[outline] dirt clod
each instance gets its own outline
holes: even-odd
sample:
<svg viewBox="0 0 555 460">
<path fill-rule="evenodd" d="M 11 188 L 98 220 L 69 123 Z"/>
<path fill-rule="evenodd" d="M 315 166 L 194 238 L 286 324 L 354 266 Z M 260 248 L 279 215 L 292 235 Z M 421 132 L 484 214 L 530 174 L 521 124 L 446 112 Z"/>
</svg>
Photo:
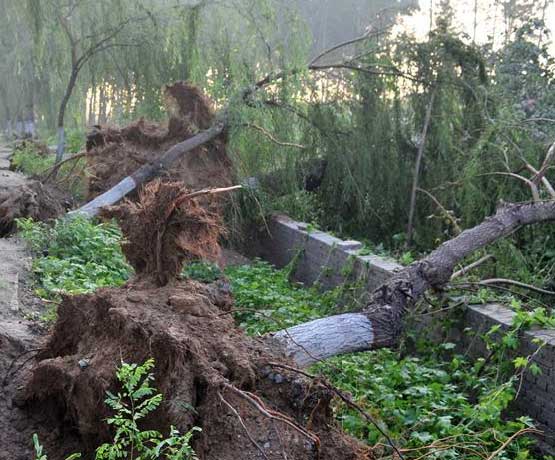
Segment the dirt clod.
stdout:
<svg viewBox="0 0 555 460">
<path fill-rule="evenodd" d="M 41 221 L 45 221 L 56 218 L 63 214 L 69 202 L 68 197 L 62 192 L 53 186 L 43 184 L 38 181 L 29 181 L 21 185 L 8 189 L 0 190 L 0 236 L 4 236 L 16 230 L 15 219 L 26 217 Z"/>
</svg>

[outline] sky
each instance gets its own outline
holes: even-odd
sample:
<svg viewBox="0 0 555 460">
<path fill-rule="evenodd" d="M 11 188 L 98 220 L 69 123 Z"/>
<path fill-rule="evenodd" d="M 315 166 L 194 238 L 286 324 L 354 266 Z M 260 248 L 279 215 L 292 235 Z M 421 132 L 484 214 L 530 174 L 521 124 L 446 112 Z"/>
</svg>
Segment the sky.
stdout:
<svg viewBox="0 0 555 460">
<path fill-rule="evenodd" d="M 499 0 L 478 0 L 478 15 L 475 40 L 479 45 L 488 42 L 488 36 L 494 36 L 494 46 L 498 47 L 502 44 L 504 32 L 504 22 L 502 16 L 502 9 Z M 429 31 L 430 21 L 429 14 L 431 1 L 434 12 L 439 10 L 440 0 L 419 0 L 420 9 L 407 16 L 403 16 L 400 20 L 399 30 L 411 31 L 418 37 L 424 38 Z M 466 33 L 472 38 L 474 34 L 474 12 L 475 0 L 452 0 L 451 5 L 455 12 L 455 23 L 459 26 L 459 30 Z M 555 3 L 551 2 L 547 8 L 545 16 L 546 25 L 551 32 L 551 37 L 549 37 L 551 54 L 555 56 L 555 43 L 553 35 L 555 31 Z M 540 9 L 545 3 L 541 0 L 535 0 Z"/>
</svg>

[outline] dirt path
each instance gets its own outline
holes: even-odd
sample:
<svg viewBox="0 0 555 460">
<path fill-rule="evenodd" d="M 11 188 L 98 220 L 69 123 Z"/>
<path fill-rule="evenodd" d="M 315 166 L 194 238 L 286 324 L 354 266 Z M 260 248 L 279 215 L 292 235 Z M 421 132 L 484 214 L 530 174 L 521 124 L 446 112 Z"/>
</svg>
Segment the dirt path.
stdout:
<svg viewBox="0 0 555 460">
<path fill-rule="evenodd" d="M 31 351 L 39 347 L 41 335 L 35 322 L 25 319 L 37 309 L 37 304 L 29 293 L 26 281 L 31 259 L 22 242 L 13 238 L 0 238 L 0 379 L 2 386 L 0 393 L 0 430 L 2 441 L 0 441 L 0 460 L 17 460 L 21 458 L 31 458 L 31 436 L 37 425 L 38 420 L 17 407 L 17 390 L 20 385 L 21 367 L 29 356 L 33 356 Z M 0 190 L 17 186 L 25 183 L 26 179 L 23 175 L 8 170 L 10 149 L 0 146 Z"/>
<path fill-rule="evenodd" d="M 17 239 L 13 238 L 0 238 L 0 321 L 21 319 L 22 307 L 19 301 L 19 285 L 24 273 L 28 270 L 30 263 L 30 258 L 26 251 L 24 244 Z M 27 179 L 20 173 L 9 171 L 9 160 L 10 150 L 5 147 L 0 147 L 0 190 L 14 187 L 25 183 Z"/>
</svg>

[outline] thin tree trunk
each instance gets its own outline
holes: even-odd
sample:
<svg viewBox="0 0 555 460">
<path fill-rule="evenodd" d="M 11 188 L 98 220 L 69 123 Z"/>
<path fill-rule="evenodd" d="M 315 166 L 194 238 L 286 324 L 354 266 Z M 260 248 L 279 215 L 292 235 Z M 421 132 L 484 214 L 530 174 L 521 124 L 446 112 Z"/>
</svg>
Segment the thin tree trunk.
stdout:
<svg viewBox="0 0 555 460">
<path fill-rule="evenodd" d="M 64 121 L 68 103 L 76 84 L 77 79 L 78 75 L 78 69 L 74 66 L 71 73 L 66 90 L 61 102 L 58 114 L 58 141 L 56 155 L 56 163 L 61 162 L 63 158 L 65 147 L 65 134 Z"/>
<path fill-rule="evenodd" d="M 407 310 L 430 288 L 440 289 L 448 283 L 455 267 L 465 257 L 526 225 L 555 220 L 555 201 L 518 204 L 509 204 L 500 208 L 495 215 L 487 218 L 480 224 L 463 232 L 455 238 L 444 243 L 422 260 L 414 263 L 397 273 L 374 292 L 367 306 L 361 312 L 328 317 L 299 325 L 268 336 L 269 342 L 278 342 L 299 366 L 307 366 L 319 360 L 345 353 L 396 346 L 402 332 L 402 320 Z"/>
<path fill-rule="evenodd" d="M 101 124 L 105 124 L 107 119 L 106 110 L 107 99 L 106 94 L 105 84 L 102 84 L 100 88 L 99 97 L 99 110 L 98 123 Z"/>
<path fill-rule="evenodd" d="M 414 225 L 414 218 L 416 203 L 416 198 L 419 182 L 420 170 L 428 131 L 430 123 L 433 104 L 435 96 L 435 92 L 432 88 L 432 91 L 426 112 L 425 119 L 417 154 L 410 200 L 406 245 L 409 248 L 412 244 Z"/>
<path fill-rule="evenodd" d="M 96 85 L 96 79 L 93 71 L 92 76 L 90 90 L 91 93 L 89 99 L 88 123 L 89 127 L 96 124 L 95 112 L 96 100 L 96 94 L 97 90 Z"/>
</svg>

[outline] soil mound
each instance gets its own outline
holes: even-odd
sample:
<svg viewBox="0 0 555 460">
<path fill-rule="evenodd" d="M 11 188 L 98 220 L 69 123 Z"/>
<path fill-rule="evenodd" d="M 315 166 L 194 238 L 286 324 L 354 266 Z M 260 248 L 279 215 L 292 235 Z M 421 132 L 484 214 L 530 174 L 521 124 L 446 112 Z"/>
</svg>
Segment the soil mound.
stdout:
<svg viewBox="0 0 555 460">
<path fill-rule="evenodd" d="M 65 193 L 51 185 L 45 185 L 38 181 L 34 180 L 12 188 L 0 190 L 0 236 L 4 236 L 16 230 L 15 219 L 26 217 L 33 218 L 34 220 L 45 221 L 58 217 L 64 213 L 66 208 L 70 206 L 70 201 Z"/>
<path fill-rule="evenodd" d="M 87 169 L 89 173 L 88 192 L 88 200 L 92 199 L 110 188 L 145 164 L 154 161 L 174 145 L 209 127 L 214 118 L 211 101 L 197 88 L 182 81 L 164 88 L 164 101 L 169 118 L 168 123 L 160 124 L 141 119 L 123 128 L 103 127 L 97 125 L 87 138 Z M 226 187 L 232 184 L 232 167 L 226 152 L 226 136 L 221 136 L 208 144 L 204 145 L 179 160 L 166 172 L 162 179 L 174 181 L 179 180 L 185 183 L 188 188 L 195 190 L 210 187 Z"/>
<path fill-rule="evenodd" d="M 153 279 L 157 285 L 162 286 L 179 276 L 184 262 L 199 259 L 218 260 L 220 255 L 218 240 L 223 231 L 219 215 L 201 206 L 199 202 L 181 182 L 163 183 L 159 179 L 146 185 L 140 192 L 137 203 L 126 200 L 123 204 L 103 210 L 102 215 L 109 218 L 114 217 L 118 219 L 126 240 L 122 246 L 125 255 L 135 270 L 137 277 Z"/>
<path fill-rule="evenodd" d="M 116 391 L 115 370 L 121 361 L 142 362 L 152 356 L 155 360 L 156 387 L 165 395 L 165 403 L 153 414 L 144 427 L 168 431 L 172 424 L 183 432 L 194 426 L 202 427 L 202 431 L 194 440 L 194 448 L 202 460 L 275 459 L 305 460 L 310 459 L 339 460 L 371 458 L 369 450 L 346 436 L 334 427 L 329 408 L 331 396 L 323 387 L 287 371 L 277 371 L 267 363 L 284 359 L 265 342 L 247 337 L 236 328 L 230 315 L 231 299 L 225 283 L 205 285 L 190 281 L 182 281 L 159 288 L 138 284 L 117 289 L 103 289 L 94 294 L 65 298 L 59 309 L 57 322 L 26 387 L 26 401 L 32 407 L 49 407 L 51 412 L 57 414 L 59 424 L 77 429 L 84 453 L 90 453 L 99 443 L 110 439 L 109 429 L 104 419 L 111 415 L 103 403 L 106 390 Z"/>
</svg>

